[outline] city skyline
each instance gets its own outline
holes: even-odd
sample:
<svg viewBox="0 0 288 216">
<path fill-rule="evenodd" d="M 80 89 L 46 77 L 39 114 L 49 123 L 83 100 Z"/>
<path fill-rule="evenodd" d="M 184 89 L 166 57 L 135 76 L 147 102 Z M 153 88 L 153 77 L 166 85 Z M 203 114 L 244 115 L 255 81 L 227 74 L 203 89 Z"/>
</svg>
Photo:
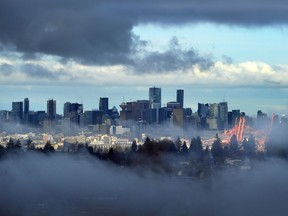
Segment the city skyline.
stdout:
<svg viewBox="0 0 288 216">
<path fill-rule="evenodd" d="M 109 96 L 112 104 L 119 104 L 124 100 L 133 100 L 146 97 L 144 90 L 151 86 L 160 86 L 163 90 L 163 101 L 171 101 L 173 89 L 185 89 L 185 104 L 195 110 L 197 102 L 229 101 L 231 107 L 245 110 L 251 115 L 257 110 L 262 110 L 267 113 L 275 112 L 287 115 L 288 101 L 287 97 L 288 87 L 288 71 L 287 14 L 282 1 L 251 2 L 247 0 L 239 2 L 233 0 L 228 3 L 224 0 L 215 1 L 207 0 L 202 2 L 181 0 L 177 2 L 166 1 L 164 7 L 161 0 L 146 2 L 144 7 L 141 1 L 132 3 L 128 0 L 122 2 L 121 6 L 114 0 L 105 3 L 101 1 L 81 1 L 81 8 L 78 1 L 60 4 L 54 2 L 47 8 L 42 4 L 28 0 L 25 4 L 16 0 L 0 2 L 0 108 L 7 109 L 10 100 L 15 101 L 27 96 L 34 102 L 30 104 L 37 109 L 43 109 L 42 105 L 46 98 L 54 97 L 58 102 L 75 101 L 86 104 L 88 109 L 98 107 L 94 101 L 101 97 Z M 20 14 L 14 6 L 16 1 L 22 9 Z"/>
<path fill-rule="evenodd" d="M 57 101 L 61 106 L 56 107 L 57 114 L 63 114 L 63 105 L 67 102 L 76 103 L 80 103 L 84 105 L 84 110 L 95 110 L 99 109 L 99 99 L 105 97 L 109 97 L 109 106 L 110 110 L 114 105 L 119 111 L 121 102 L 126 102 L 140 100 L 149 100 L 149 91 L 148 93 L 149 86 L 147 89 L 143 89 L 139 90 L 141 92 L 140 96 L 128 97 L 129 96 L 118 97 L 115 95 L 111 97 L 108 94 L 96 96 L 93 97 L 85 95 L 81 98 L 76 97 L 68 95 L 66 96 L 56 96 L 56 92 L 54 97 L 51 96 L 46 98 L 39 96 L 35 98 L 35 96 L 23 95 L 23 97 L 17 96 L 11 98 L 7 98 L 6 103 L 0 102 L 0 110 L 11 110 L 11 101 L 23 101 L 24 98 L 29 98 L 30 105 L 30 110 L 46 110 L 47 108 L 46 103 L 48 99 L 53 99 Z M 202 99 L 200 95 L 194 95 L 195 99 L 190 99 L 189 94 L 188 96 L 189 90 L 185 90 L 184 99 L 184 107 L 192 108 L 193 112 L 197 112 L 197 103 L 217 103 L 225 101 L 229 103 L 229 110 L 242 109 L 248 116 L 256 117 L 258 109 L 266 113 L 270 116 L 274 113 L 281 115 L 288 115 L 288 103 L 287 106 L 287 110 L 285 104 L 271 104 L 270 109 L 266 103 L 257 105 L 253 104 L 257 99 L 245 99 L 245 94 L 250 92 L 244 92 L 241 98 L 242 103 L 236 100 L 231 100 L 227 99 L 227 94 L 230 94 L 225 92 L 220 96 L 215 98 L 210 96 L 209 95 L 210 90 L 206 89 L 202 91 L 208 94 L 207 95 L 206 100 Z M 176 101 L 177 94 L 175 88 L 169 89 L 162 88 L 162 106 L 171 101 Z M 262 94 L 259 90 L 259 97 L 265 97 L 265 93 Z M 270 100 L 273 101 L 273 98 Z"/>
</svg>

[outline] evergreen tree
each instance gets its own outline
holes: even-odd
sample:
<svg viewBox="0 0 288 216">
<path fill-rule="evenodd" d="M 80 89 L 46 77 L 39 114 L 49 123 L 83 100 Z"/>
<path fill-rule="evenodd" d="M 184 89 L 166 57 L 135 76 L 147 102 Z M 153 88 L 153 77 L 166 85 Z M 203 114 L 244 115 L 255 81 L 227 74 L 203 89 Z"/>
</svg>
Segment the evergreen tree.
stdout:
<svg viewBox="0 0 288 216">
<path fill-rule="evenodd" d="M 210 153 L 209 146 L 206 146 L 205 150 L 203 152 L 204 157 L 203 155 L 203 157 L 204 163 L 206 167 L 210 167 L 211 159 Z"/>
<path fill-rule="evenodd" d="M 0 159 L 5 153 L 5 149 L 1 144 L 0 147 Z"/>
<path fill-rule="evenodd" d="M 234 157 L 239 155 L 239 147 L 236 135 L 235 134 L 231 137 L 230 141 L 229 148 L 228 152 L 229 150 L 229 155 L 230 157 Z"/>
<path fill-rule="evenodd" d="M 108 152 L 108 156 L 107 154 L 108 159 L 112 161 L 112 162 L 116 162 L 116 157 L 115 156 L 114 149 L 111 147 Z"/>
<path fill-rule="evenodd" d="M 152 141 L 151 141 L 149 137 L 147 137 L 142 147 L 142 152 L 146 153 L 151 155 L 155 153 L 155 146 L 154 146 Z"/>
<path fill-rule="evenodd" d="M 133 140 L 131 147 L 131 151 L 133 152 L 137 152 L 137 144 L 135 140 Z"/>
<path fill-rule="evenodd" d="M 50 141 L 47 141 L 47 142 L 44 147 L 43 150 L 46 154 L 47 153 L 54 152 L 55 150 L 53 146 L 51 145 Z"/>
<path fill-rule="evenodd" d="M 190 146 L 189 151 L 193 160 L 198 161 L 202 158 L 203 154 L 203 148 L 201 139 L 198 135 L 198 137 L 194 138 L 191 139 L 191 143 Z"/>
<path fill-rule="evenodd" d="M 28 149 L 35 149 L 35 145 L 33 144 L 31 139 L 29 137 L 26 143 Z"/>
<path fill-rule="evenodd" d="M 15 154 L 20 152 L 21 148 L 21 143 L 19 139 L 17 139 L 16 143 L 14 142 L 12 138 L 10 138 L 6 145 L 6 148 L 7 152 Z"/>
<path fill-rule="evenodd" d="M 9 141 L 7 142 L 6 147 L 7 149 L 15 147 L 15 144 L 12 138 L 10 137 Z"/>
<path fill-rule="evenodd" d="M 214 141 L 212 145 L 211 152 L 215 162 L 224 162 L 225 160 L 225 153 L 223 148 L 222 147 L 221 140 L 218 135 L 217 133 Z"/>
<path fill-rule="evenodd" d="M 256 148 L 255 137 L 254 139 L 253 135 L 250 135 L 247 141 L 247 139 L 244 139 L 243 144 L 244 149 L 246 154 L 246 156 L 251 157 L 255 156 L 256 152 Z"/>
<path fill-rule="evenodd" d="M 181 153 L 185 155 L 189 154 L 188 153 L 188 148 L 186 142 L 184 141 L 182 146 L 181 149 Z"/>
<path fill-rule="evenodd" d="M 19 139 L 18 138 L 15 144 L 16 149 L 17 148 L 21 148 L 21 143 Z"/>
<path fill-rule="evenodd" d="M 180 137 L 178 136 L 175 142 L 176 151 L 179 152 L 180 152 L 182 144 Z"/>
</svg>

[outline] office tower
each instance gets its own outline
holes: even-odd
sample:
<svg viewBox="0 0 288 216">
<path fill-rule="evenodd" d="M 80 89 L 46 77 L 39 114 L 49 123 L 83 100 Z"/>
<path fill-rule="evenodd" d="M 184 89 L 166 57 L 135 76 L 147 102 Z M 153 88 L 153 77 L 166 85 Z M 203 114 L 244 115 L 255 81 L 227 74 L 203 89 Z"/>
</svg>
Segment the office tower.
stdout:
<svg viewBox="0 0 288 216">
<path fill-rule="evenodd" d="M 228 114 L 228 127 L 231 128 L 235 125 L 233 124 L 232 123 L 232 111 L 229 111 Z"/>
<path fill-rule="evenodd" d="M 83 113 L 83 104 L 75 103 L 71 103 L 70 110 L 70 112 L 73 112 L 77 114 L 77 115 L 81 113 Z"/>
<path fill-rule="evenodd" d="M 177 108 L 181 108 L 181 106 L 179 102 L 172 101 L 170 102 L 169 102 L 166 104 L 167 108 L 176 109 Z"/>
<path fill-rule="evenodd" d="M 232 123 L 231 121 L 232 128 L 235 124 L 237 118 L 239 122 L 240 115 L 241 117 L 240 110 L 232 110 Z"/>
<path fill-rule="evenodd" d="M 24 100 L 24 114 L 28 114 L 29 112 L 29 100 L 30 99 L 26 98 Z"/>
<path fill-rule="evenodd" d="M 108 113 L 109 105 L 109 99 L 106 97 L 101 98 L 103 97 L 101 97 L 99 101 L 99 110 L 101 110 L 105 113 L 103 114 L 107 114 Z"/>
<path fill-rule="evenodd" d="M 219 129 L 218 123 L 219 119 L 219 104 L 215 103 L 211 104 L 209 104 L 208 109 L 208 113 L 206 121 L 206 126 L 208 126 L 208 129 L 212 130 L 216 130 Z"/>
<path fill-rule="evenodd" d="M 178 89 L 177 92 L 176 101 L 180 104 L 180 108 L 183 108 L 184 102 L 184 90 L 180 89 Z"/>
<path fill-rule="evenodd" d="M 220 102 L 218 106 L 218 128 L 224 130 L 222 129 L 227 129 L 228 127 L 228 103 L 226 102 Z"/>
<path fill-rule="evenodd" d="M 208 111 L 208 117 L 213 118 L 218 118 L 219 111 L 218 104 L 216 103 L 211 103 L 213 104 L 209 104 Z"/>
<path fill-rule="evenodd" d="M 21 122 L 23 118 L 23 102 L 12 102 L 12 114 L 13 120 L 17 122 Z"/>
<path fill-rule="evenodd" d="M 168 121 L 170 118 L 172 114 L 172 109 L 168 109 L 167 107 L 163 107 L 159 109 L 159 122 L 160 124 Z"/>
<path fill-rule="evenodd" d="M 197 112 L 199 117 L 204 117 L 205 119 L 208 114 L 208 109 L 209 105 L 207 104 L 198 103 L 198 108 Z"/>
<path fill-rule="evenodd" d="M 24 124 L 28 124 L 29 122 L 29 100 L 28 98 L 24 98 L 24 111 L 23 115 L 24 113 L 23 118 L 23 122 Z"/>
<path fill-rule="evenodd" d="M 84 115 L 85 123 L 84 123 L 86 126 L 91 125 L 102 124 L 103 122 L 103 118 L 104 112 L 99 110 L 94 110 L 90 111 L 85 111 Z"/>
<path fill-rule="evenodd" d="M 185 126 L 185 110 L 182 108 L 175 108 L 177 109 L 173 109 L 173 121 L 174 125 L 179 126 L 177 127 L 184 128 Z"/>
<path fill-rule="evenodd" d="M 63 116 L 64 118 L 68 118 L 69 116 L 69 114 L 71 110 L 71 103 L 70 102 L 66 102 L 65 104 L 64 102 L 63 111 Z"/>
<path fill-rule="evenodd" d="M 83 104 L 74 103 L 66 102 L 63 107 L 63 113 L 64 119 L 70 119 L 70 121 L 75 123 L 76 124 L 80 124 L 80 114 L 83 113 Z"/>
<path fill-rule="evenodd" d="M 143 120 L 149 124 L 158 123 L 157 120 L 157 112 L 159 112 L 159 109 L 146 109 L 148 110 L 144 110 L 143 113 Z M 159 117 L 159 114 L 158 115 Z"/>
<path fill-rule="evenodd" d="M 129 120 L 138 121 L 143 120 L 143 111 L 149 109 L 150 102 L 147 100 L 138 100 L 136 101 L 124 103 L 124 101 L 120 106 L 122 110 L 120 112 L 120 120 L 126 121 Z"/>
<path fill-rule="evenodd" d="M 149 96 L 150 108 L 161 108 L 161 88 L 160 88 L 153 87 L 149 88 Z"/>
<path fill-rule="evenodd" d="M 47 101 L 47 115 L 48 119 L 56 119 L 56 100 L 50 99 Z"/>
</svg>

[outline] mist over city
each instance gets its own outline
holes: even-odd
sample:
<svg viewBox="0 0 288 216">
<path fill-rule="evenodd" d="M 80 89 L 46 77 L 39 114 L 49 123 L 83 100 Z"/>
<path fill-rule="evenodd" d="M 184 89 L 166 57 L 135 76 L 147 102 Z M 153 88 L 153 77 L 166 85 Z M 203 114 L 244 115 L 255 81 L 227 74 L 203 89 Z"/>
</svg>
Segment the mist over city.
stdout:
<svg viewBox="0 0 288 216">
<path fill-rule="evenodd" d="M 0 216 L 59 215 L 75 216 L 106 215 L 190 215 L 194 216 L 257 215 L 287 215 L 288 181 L 287 167 L 288 151 L 288 83 L 287 2 L 280 0 L 251 1 L 221 0 L 138 1 L 94 0 L 40 0 L 0 0 Z"/>
</svg>

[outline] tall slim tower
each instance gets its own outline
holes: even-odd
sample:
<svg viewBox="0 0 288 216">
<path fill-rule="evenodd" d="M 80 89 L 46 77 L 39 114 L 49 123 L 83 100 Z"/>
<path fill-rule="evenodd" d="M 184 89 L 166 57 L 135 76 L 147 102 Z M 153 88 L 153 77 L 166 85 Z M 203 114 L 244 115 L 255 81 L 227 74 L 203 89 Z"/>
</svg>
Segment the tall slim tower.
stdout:
<svg viewBox="0 0 288 216">
<path fill-rule="evenodd" d="M 226 129 L 228 126 L 228 103 L 226 102 L 220 102 L 218 106 L 218 111 L 219 117 L 218 121 L 219 129 Z"/>
<path fill-rule="evenodd" d="M 29 122 L 29 99 L 28 98 L 24 98 L 24 111 L 23 120 L 24 124 L 28 124 Z"/>
<path fill-rule="evenodd" d="M 106 97 L 101 98 L 103 97 L 101 97 L 99 101 L 99 110 L 105 111 L 104 112 L 104 114 L 107 114 L 108 113 L 109 105 L 109 99 Z"/>
<path fill-rule="evenodd" d="M 24 114 L 28 114 L 29 112 L 29 100 L 30 99 L 26 98 L 24 100 Z"/>
<path fill-rule="evenodd" d="M 55 119 L 56 117 L 56 100 L 50 99 L 47 101 L 47 117 L 50 119 Z"/>
<path fill-rule="evenodd" d="M 149 88 L 149 96 L 150 108 L 161 108 L 161 88 L 160 88 L 153 87 Z"/>
<path fill-rule="evenodd" d="M 63 116 L 64 118 L 68 118 L 69 116 L 69 114 L 71 110 L 71 103 L 70 102 L 66 102 L 65 104 L 64 102 L 63 111 Z"/>
<path fill-rule="evenodd" d="M 178 89 L 177 92 L 176 100 L 180 105 L 181 108 L 183 108 L 184 102 L 184 90 L 180 89 Z"/>
</svg>

